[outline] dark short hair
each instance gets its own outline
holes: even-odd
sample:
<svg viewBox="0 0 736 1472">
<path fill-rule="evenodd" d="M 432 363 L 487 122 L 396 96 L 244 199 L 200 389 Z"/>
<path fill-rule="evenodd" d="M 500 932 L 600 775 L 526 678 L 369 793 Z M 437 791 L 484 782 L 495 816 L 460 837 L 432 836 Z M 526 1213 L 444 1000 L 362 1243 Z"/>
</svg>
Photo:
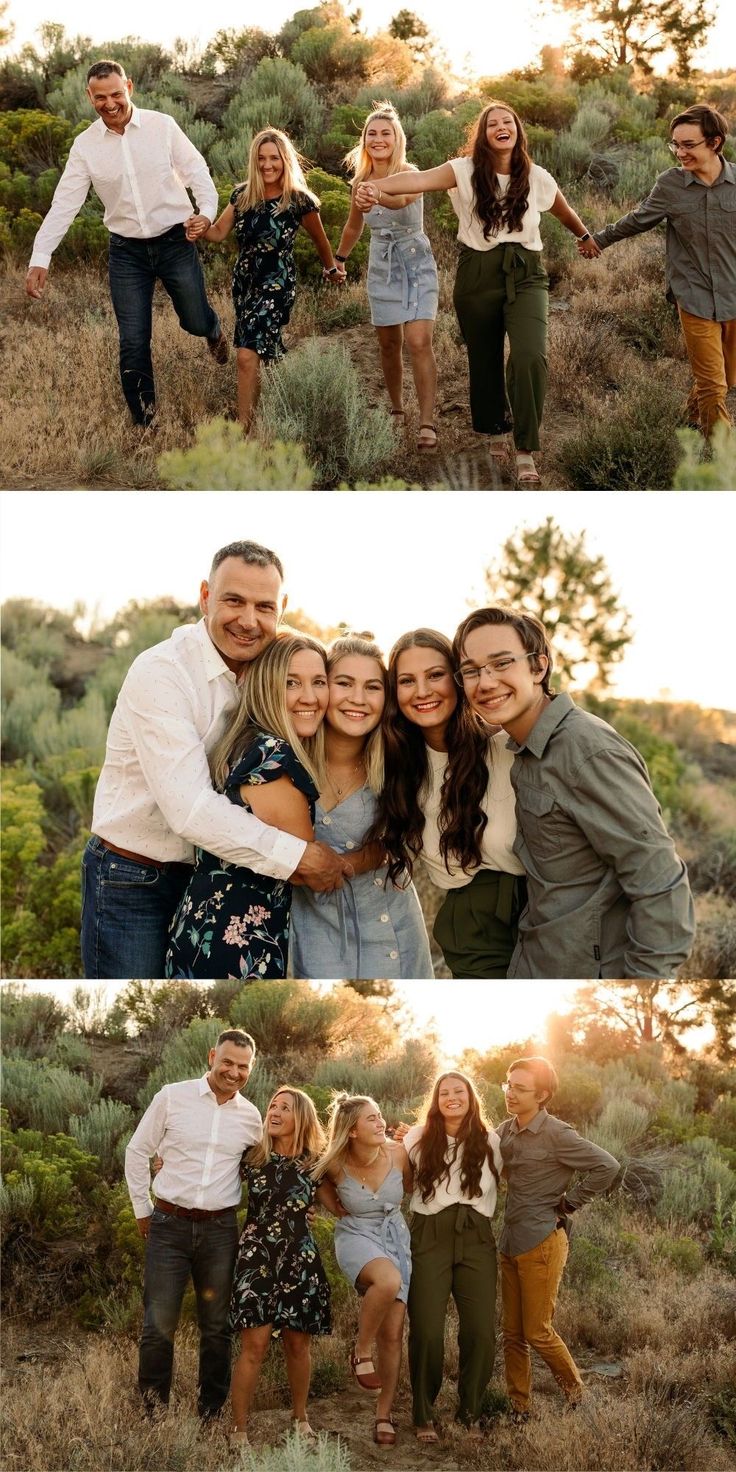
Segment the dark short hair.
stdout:
<svg viewBox="0 0 736 1472">
<path fill-rule="evenodd" d="M 713 150 L 716 154 L 720 154 L 729 132 L 728 122 L 724 115 L 708 104 L 694 104 L 675 117 L 669 125 L 671 136 L 676 126 L 687 124 L 699 126 L 706 140 L 710 141 L 716 138 L 721 139 Z"/>
<path fill-rule="evenodd" d="M 468 634 L 477 628 L 489 625 L 509 625 L 517 631 L 526 652 L 537 657 L 530 662 L 536 673 L 540 671 L 540 655 L 547 658 L 547 667 L 541 682 L 541 688 L 545 695 L 551 695 L 550 681 L 553 669 L 553 653 L 544 626 L 535 615 L 499 605 L 477 610 L 466 617 L 457 629 L 453 643 L 453 658 L 455 668 L 459 668 L 463 655 L 463 645 Z"/>
<path fill-rule="evenodd" d="M 269 566 L 274 566 L 283 582 L 284 576 L 283 564 L 277 555 L 270 549 L 251 541 L 244 540 L 231 543 L 219 549 L 214 555 L 209 576 L 211 582 L 217 569 L 224 560 L 231 557 L 238 558 L 250 565 L 265 568 Z"/>
<path fill-rule="evenodd" d="M 506 1074 L 510 1074 L 513 1070 L 523 1068 L 531 1073 L 534 1079 L 536 1093 L 545 1093 L 550 1099 L 557 1089 L 559 1082 L 557 1074 L 551 1063 L 543 1057 L 535 1056 L 518 1059 L 509 1064 Z"/>
<path fill-rule="evenodd" d="M 254 1057 L 256 1052 L 256 1045 L 252 1036 L 243 1030 L 237 1029 L 225 1029 L 218 1037 L 215 1046 L 218 1047 L 226 1042 L 231 1042 L 240 1047 L 251 1049 Z"/>
<path fill-rule="evenodd" d="M 125 71 L 122 65 L 116 61 L 108 59 L 103 59 L 93 64 L 89 69 L 87 75 L 87 83 L 94 79 L 102 79 L 107 77 L 113 73 L 127 80 Z"/>
</svg>

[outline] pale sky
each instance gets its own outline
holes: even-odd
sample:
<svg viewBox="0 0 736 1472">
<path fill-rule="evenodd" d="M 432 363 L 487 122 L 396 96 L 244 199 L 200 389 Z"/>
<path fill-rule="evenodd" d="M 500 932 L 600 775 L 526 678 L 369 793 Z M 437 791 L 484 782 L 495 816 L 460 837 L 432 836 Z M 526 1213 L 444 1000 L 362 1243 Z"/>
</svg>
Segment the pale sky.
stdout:
<svg viewBox="0 0 736 1472">
<path fill-rule="evenodd" d="M 246 537 L 272 547 L 284 561 L 290 602 L 324 626 L 344 621 L 359 629 L 371 629 L 385 649 L 405 630 L 427 624 L 451 635 L 470 607 L 485 603 L 483 571 L 513 532 L 551 517 L 568 533 L 586 532 L 587 551 L 604 556 L 615 587 L 632 616 L 635 637 L 617 671 L 615 692 L 624 697 L 658 698 L 665 691 L 671 699 L 736 710 L 736 664 L 729 654 L 727 631 L 733 627 L 733 548 L 736 543 L 735 498 L 723 493 L 443 493 L 17 492 L 1 494 L 0 597 L 27 597 L 69 611 L 78 600 L 107 618 L 130 601 L 171 596 L 179 602 L 193 602 L 216 548 Z"/>
<path fill-rule="evenodd" d="M 158 0 L 154 7 L 149 0 L 127 0 L 124 9 L 117 11 L 100 5 L 98 0 L 24 0 L 23 6 L 11 0 L 10 17 L 16 28 L 10 51 L 35 38 L 37 27 L 47 19 L 63 23 L 70 35 L 87 35 L 95 42 L 111 41 L 126 35 L 170 45 L 178 35 L 203 46 L 221 28 L 255 25 L 273 33 L 303 4 L 298 0 L 272 0 L 266 9 L 250 0 L 211 0 L 206 9 L 182 12 L 180 0 Z M 544 44 L 562 45 L 570 26 L 569 18 L 554 11 L 543 16 L 537 0 L 514 0 L 514 5 L 475 0 L 423 0 L 407 6 L 426 21 L 459 73 L 466 67 L 475 75 L 497 75 L 535 60 Z M 717 18 L 704 49 L 696 55 L 696 65 L 706 70 L 733 66 L 736 61 L 736 18 L 732 5 L 716 4 Z M 405 0 L 361 0 L 364 28 L 369 34 L 386 26 Z"/>
</svg>

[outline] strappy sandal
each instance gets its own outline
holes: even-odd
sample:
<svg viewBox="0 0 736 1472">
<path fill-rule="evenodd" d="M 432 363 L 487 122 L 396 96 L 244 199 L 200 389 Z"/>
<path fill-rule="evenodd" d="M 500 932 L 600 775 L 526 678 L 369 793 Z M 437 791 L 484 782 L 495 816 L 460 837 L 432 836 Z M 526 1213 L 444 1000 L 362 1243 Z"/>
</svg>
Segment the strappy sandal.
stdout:
<svg viewBox="0 0 736 1472">
<path fill-rule="evenodd" d="M 390 412 L 391 417 L 397 417 L 406 418 L 406 411 L 402 409 L 398 409 L 392 408 Z"/>
<path fill-rule="evenodd" d="M 373 1360 L 369 1357 L 358 1357 L 351 1351 L 350 1356 L 350 1367 L 359 1386 L 363 1389 L 369 1391 L 380 1391 L 382 1387 L 381 1381 L 376 1372 Z M 359 1371 L 360 1365 L 366 1365 L 371 1368 L 367 1371 Z"/>
<path fill-rule="evenodd" d="M 394 1446 L 396 1442 L 396 1426 L 391 1416 L 376 1418 L 374 1425 L 373 1435 L 373 1439 L 376 1444 L 382 1446 Z M 378 1428 L 386 1428 L 388 1429 L 382 1430 Z"/>
<path fill-rule="evenodd" d="M 415 1432 L 416 1438 L 420 1444 L 429 1445 L 439 1443 L 439 1437 L 433 1426 L 415 1428 Z"/>
<path fill-rule="evenodd" d="M 438 441 L 437 428 L 432 424 L 420 424 L 419 429 L 419 434 L 417 442 L 417 450 L 424 452 L 431 452 L 437 450 Z M 430 442 L 422 439 L 422 431 L 430 431 L 434 436 L 434 440 Z"/>
<path fill-rule="evenodd" d="M 502 436 L 491 436 L 488 448 L 491 461 L 496 468 L 499 468 L 506 463 L 508 452 L 508 443 L 506 435 Z"/>
<path fill-rule="evenodd" d="M 519 487 L 537 487 L 541 485 L 541 478 L 536 468 L 531 454 L 517 453 L 516 462 L 516 482 Z"/>
</svg>

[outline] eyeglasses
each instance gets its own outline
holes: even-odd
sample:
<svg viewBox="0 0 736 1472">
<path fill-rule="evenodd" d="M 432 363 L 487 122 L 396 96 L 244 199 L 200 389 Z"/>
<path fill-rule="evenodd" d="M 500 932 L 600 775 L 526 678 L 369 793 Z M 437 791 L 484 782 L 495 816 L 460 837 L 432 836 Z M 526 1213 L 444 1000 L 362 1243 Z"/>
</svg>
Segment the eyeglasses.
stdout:
<svg viewBox="0 0 736 1472">
<path fill-rule="evenodd" d="M 511 1088 L 515 1094 L 533 1094 L 536 1092 L 534 1088 L 527 1088 L 516 1085 L 516 1086 L 505 1080 L 501 1085 L 503 1092 L 507 1093 Z"/>
<path fill-rule="evenodd" d="M 670 152 L 675 156 L 680 152 L 689 152 L 702 145 L 708 142 L 707 138 L 693 142 L 681 143 L 670 142 L 667 146 Z"/>
<path fill-rule="evenodd" d="M 477 683 L 484 672 L 490 675 L 502 675 L 515 663 L 524 659 L 537 657 L 532 651 L 523 655 L 515 656 L 500 656 L 487 662 L 481 666 L 463 666 L 452 676 L 460 686 L 471 686 Z"/>
</svg>

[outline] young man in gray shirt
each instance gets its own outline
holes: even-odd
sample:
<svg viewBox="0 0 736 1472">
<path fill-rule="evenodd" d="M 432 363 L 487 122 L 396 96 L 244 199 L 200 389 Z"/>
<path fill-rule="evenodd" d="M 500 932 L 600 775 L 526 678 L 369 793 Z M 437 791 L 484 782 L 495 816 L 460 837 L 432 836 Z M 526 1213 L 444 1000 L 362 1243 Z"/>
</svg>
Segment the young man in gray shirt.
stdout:
<svg viewBox="0 0 736 1472">
<path fill-rule="evenodd" d="M 509 977 L 582 979 L 671 977 L 690 954 L 694 933 L 694 911 L 686 870 L 666 829 L 641 755 L 605 721 L 576 707 L 569 695 L 551 692 L 552 652 L 542 624 L 533 615 L 493 606 L 468 615 L 456 633 L 454 647 L 458 679 L 472 708 L 487 724 L 505 729 L 515 758 L 510 775 L 516 796 L 517 837 L 513 847 L 527 875 L 528 903 L 520 918 L 518 939 L 508 972 Z"/>
<path fill-rule="evenodd" d="M 568 1253 L 567 1218 L 578 1208 L 611 1186 L 620 1169 L 618 1161 L 605 1150 L 580 1136 L 572 1127 L 548 1112 L 546 1107 L 558 1085 L 557 1073 L 548 1061 L 537 1056 L 513 1061 L 503 1085 L 509 1117 L 498 1128 L 508 1193 L 499 1245 L 503 1309 L 503 1333 L 506 1380 L 514 1422 L 528 1420 L 531 1390 L 531 1349 L 535 1350 L 548 1366 L 571 1404 L 579 1402 L 583 1381 L 571 1353 L 552 1325 L 559 1287 Z M 572 1179 L 579 1172 L 582 1178 L 568 1191 Z"/>
</svg>

